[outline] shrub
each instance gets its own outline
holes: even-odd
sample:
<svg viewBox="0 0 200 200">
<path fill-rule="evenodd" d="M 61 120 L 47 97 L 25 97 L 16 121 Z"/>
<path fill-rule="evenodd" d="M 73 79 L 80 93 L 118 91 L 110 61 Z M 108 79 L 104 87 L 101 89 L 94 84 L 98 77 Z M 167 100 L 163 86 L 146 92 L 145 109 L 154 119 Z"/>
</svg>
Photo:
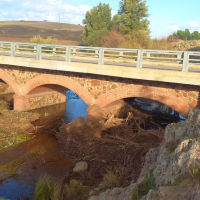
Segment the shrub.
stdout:
<svg viewBox="0 0 200 200">
<path fill-rule="evenodd" d="M 134 189 L 133 193 L 132 200 L 137 200 L 141 199 L 144 196 L 148 194 L 149 190 L 154 189 L 156 189 L 155 179 L 153 175 L 153 173 L 150 173 L 138 186 Z"/>
<path fill-rule="evenodd" d="M 115 169 L 115 170 L 107 172 L 108 173 L 104 174 L 103 187 L 106 188 L 122 187 L 124 183 L 124 174 L 122 170 L 123 169 Z"/>
<path fill-rule="evenodd" d="M 157 50 L 175 50 L 175 48 L 172 43 L 168 42 L 168 41 L 167 39 L 163 37 L 164 38 L 158 39 L 157 38 L 152 40 L 152 43 L 151 48 Z"/>
<path fill-rule="evenodd" d="M 118 48 L 120 45 L 121 44 L 125 42 L 126 41 L 125 38 L 124 34 L 119 30 L 119 26 L 114 27 L 111 31 L 109 31 L 108 35 L 105 36 L 102 40 L 102 45 L 103 47 L 114 48 Z"/>
<path fill-rule="evenodd" d="M 75 197 L 80 196 L 85 192 L 86 187 L 84 186 L 83 185 L 81 181 L 79 181 L 72 179 L 68 185 L 66 185 L 66 194 L 67 198 L 71 198 Z"/>
<path fill-rule="evenodd" d="M 32 43 L 43 44 L 57 44 L 58 42 L 58 40 L 56 38 L 48 37 L 46 39 L 41 37 L 42 36 L 38 35 L 33 37 L 30 39 L 31 44 Z"/>
<path fill-rule="evenodd" d="M 135 49 L 147 49 L 151 47 L 152 40 L 151 39 L 148 34 L 148 32 L 141 30 L 137 30 L 139 31 L 134 31 L 129 35 L 125 35 L 125 42 L 120 44 L 119 46 L 120 48 Z"/>
</svg>

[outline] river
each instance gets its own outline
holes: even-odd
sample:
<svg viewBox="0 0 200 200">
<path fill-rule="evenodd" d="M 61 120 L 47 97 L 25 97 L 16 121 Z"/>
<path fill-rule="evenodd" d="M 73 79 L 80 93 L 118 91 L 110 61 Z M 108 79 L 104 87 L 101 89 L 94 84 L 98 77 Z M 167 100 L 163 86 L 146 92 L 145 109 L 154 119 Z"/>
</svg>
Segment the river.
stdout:
<svg viewBox="0 0 200 200">
<path fill-rule="evenodd" d="M 0 186 L 0 198 L 5 198 L 11 200 L 17 200 L 21 197 L 26 197 L 31 198 L 34 192 L 34 186 L 38 179 L 40 174 L 47 172 L 57 177 L 61 177 L 69 175 L 70 167 L 68 168 L 66 167 L 66 163 L 70 166 L 72 161 L 68 158 L 64 158 L 61 148 L 56 139 L 52 133 L 52 129 L 53 130 L 57 131 L 62 121 L 69 123 L 81 115 L 87 118 L 86 108 L 87 110 L 87 104 L 74 93 L 71 91 L 67 91 L 67 102 L 62 104 L 55 105 L 30 111 L 31 112 L 36 112 L 40 114 L 40 119 L 33 123 L 35 127 L 35 137 L 29 141 L 22 143 L 18 147 L 14 148 L 6 149 L 1 156 L 6 157 L 10 157 L 10 161 L 15 157 L 21 156 L 25 151 L 30 152 L 36 149 L 39 152 L 45 152 L 43 159 L 45 159 L 45 167 L 42 163 L 42 158 L 38 162 L 38 158 L 34 160 L 27 166 L 22 166 L 19 171 L 16 177 L 8 179 L 2 182 Z M 152 109 L 156 106 L 153 104 L 147 105 L 143 105 L 143 109 L 147 110 Z M 7 95 L 2 98 L 6 101 L 12 103 L 12 96 Z M 52 165 L 52 159 L 54 163 Z"/>
<path fill-rule="evenodd" d="M 40 119 L 32 124 L 36 127 L 35 136 L 31 141 L 25 142 L 21 144 L 16 148 L 10 148 L 5 150 L 1 156 L 5 158 L 6 157 L 10 157 L 10 161 L 15 157 L 21 156 L 23 151 L 31 151 L 36 148 L 40 147 L 40 151 L 45 152 L 46 167 L 39 167 L 35 170 L 29 170 L 28 167 L 24 168 L 18 171 L 18 176 L 14 178 L 10 178 L 4 181 L 0 185 L 0 198 L 3 198 L 11 200 L 17 200 L 23 197 L 31 198 L 34 192 L 34 183 L 38 180 L 38 174 L 46 172 L 50 173 L 58 177 L 63 175 L 63 167 L 65 172 L 70 170 L 65 168 L 66 163 L 71 162 L 70 159 L 66 158 L 62 155 L 60 147 L 56 139 L 52 134 L 52 130 L 60 128 L 57 126 L 62 121 L 69 123 L 78 117 L 81 116 L 87 117 L 86 108 L 88 107 L 87 104 L 74 93 L 71 91 L 67 91 L 67 99 L 66 103 L 51 106 L 30 111 L 31 112 L 36 112 L 40 114 Z M 0 98 L 10 103 L 12 109 L 12 95 L 5 95 Z M 48 164 L 48 160 L 54 159 L 55 164 Z M 37 159 L 32 165 L 38 163 Z M 59 166 L 61 161 L 64 165 Z M 57 169 L 61 173 L 56 173 Z M 24 173 L 19 172 L 24 170 Z M 57 157 L 57 160 L 54 158 Z M 52 155 L 52 151 L 54 152 Z"/>
</svg>

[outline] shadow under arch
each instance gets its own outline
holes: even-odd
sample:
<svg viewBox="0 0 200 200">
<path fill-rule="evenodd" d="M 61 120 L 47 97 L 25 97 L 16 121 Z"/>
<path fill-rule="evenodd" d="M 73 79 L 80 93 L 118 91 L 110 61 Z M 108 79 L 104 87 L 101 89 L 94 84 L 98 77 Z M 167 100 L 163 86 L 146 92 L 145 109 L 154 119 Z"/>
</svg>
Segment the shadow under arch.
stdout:
<svg viewBox="0 0 200 200">
<path fill-rule="evenodd" d="M 107 92 L 99 97 L 96 101 L 97 104 L 102 108 L 115 101 L 118 100 L 126 98 L 135 97 L 140 97 L 152 99 L 162 103 L 170 107 L 179 113 L 184 116 L 186 116 L 189 111 L 190 108 L 187 101 L 183 99 L 178 98 L 174 95 L 168 92 L 164 91 L 160 88 L 149 86 L 136 85 L 132 85 L 130 86 L 123 86 Z"/>
<path fill-rule="evenodd" d="M 1 79 L 7 84 L 11 87 L 15 94 L 18 94 L 20 90 L 20 88 L 16 81 L 6 72 L 2 69 L 0 69 L 0 79 Z"/>
<path fill-rule="evenodd" d="M 66 76 L 58 75 L 54 75 L 45 74 L 35 77 L 27 82 L 21 89 L 21 95 L 25 96 L 26 95 L 32 90 L 40 86 L 49 84 L 62 86 L 74 92 L 81 98 L 82 98 L 85 103 L 89 105 L 93 103 L 94 101 L 94 99 L 92 95 L 86 90 L 81 86 L 81 84 L 74 80 Z"/>
</svg>

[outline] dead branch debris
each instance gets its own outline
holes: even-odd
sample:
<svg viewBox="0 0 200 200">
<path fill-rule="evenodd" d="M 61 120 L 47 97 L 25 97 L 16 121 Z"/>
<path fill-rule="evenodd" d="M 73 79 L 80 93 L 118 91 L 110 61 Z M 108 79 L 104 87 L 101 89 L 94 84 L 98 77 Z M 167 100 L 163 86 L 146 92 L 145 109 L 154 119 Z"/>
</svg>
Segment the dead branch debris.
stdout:
<svg viewBox="0 0 200 200">
<path fill-rule="evenodd" d="M 144 158 L 149 149 L 157 147 L 162 140 L 164 131 L 161 127 L 152 121 L 151 116 L 141 113 L 131 107 L 127 112 L 125 118 L 120 118 L 113 114 L 109 116 L 101 126 L 97 125 L 94 122 L 90 123 L 87 122 L 81 126 L 81 130 L 75 126 L 76 120 L 69 125 L 64 125 L 61 130 L 57 135 L 60 142 L 63 145 L 64 151 L 67 155 L 77 160 L 84 160 L 90 163 L 90 172 L 93 178 L 92 184 L 102 178 L 107 169 L 114 168 L 117 166 L 124 166 L 127 170 L 126 182 L 129 183 L 129 180 L 134 179 L 136 180 L 144 162 Z M 93 137 L 97 128 L 101 133 L 101 138 Z M 154 129 L 147 129 L 150 123 Z M 94 123 L 95 129 L 93 126 Z"/>
</svg>

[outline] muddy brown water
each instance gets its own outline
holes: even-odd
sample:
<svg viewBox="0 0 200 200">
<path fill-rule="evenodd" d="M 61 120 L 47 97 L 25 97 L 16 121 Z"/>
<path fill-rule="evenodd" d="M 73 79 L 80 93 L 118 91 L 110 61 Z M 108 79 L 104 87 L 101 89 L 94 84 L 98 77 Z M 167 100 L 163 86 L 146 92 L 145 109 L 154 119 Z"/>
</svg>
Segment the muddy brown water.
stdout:
<svg viewBox="0 0 200 200">
<path fill-rule="evenodd" d="M 1 182 L 0 189 L 0 198 L 4 198 L 12 200 L 17 200 L 21 197 L 25 196 L 30 198 L 33 194 L 34 190 L 34 187 L 37 182 L 39 177 L 45 174 L 49 174 L 51 176 L 55 179 L 62 179 L 69 176 L 70 171 L 73 167 L 74 163 L 72 159 L 67 157 L 63 154 L 62 150 L 58 142 L 53 133 L 53 132 L 58 130 L 61 123 L 64 121 L 68 123 L 72 121 L 78 117 L 83 115 L 86 119 L 86 110 L 87 106 L 82 99 L 72 98 L 74 99 L 70 99 L 65 103 L 56 105 L 38 109 L 29 112 L 36 112 L 40 114 L 40 119 L 34 122 L 35 132 L 32 133 L 34 137 L 30 140 L 20 144 L 16 147 L 9 148 L 4 150 L 0 153 L 0 166 L 4 165 L 13 161 L 20 158 L 25 158 L 26 160 L 25 164 L 21 165 L 14 176 Z M 5 95 L 3 99 L 10 103 L 12 100 L 11 96 Z M 4 176 L 4 172 L 0 172 L 0 177 Z"/>
</svg>

